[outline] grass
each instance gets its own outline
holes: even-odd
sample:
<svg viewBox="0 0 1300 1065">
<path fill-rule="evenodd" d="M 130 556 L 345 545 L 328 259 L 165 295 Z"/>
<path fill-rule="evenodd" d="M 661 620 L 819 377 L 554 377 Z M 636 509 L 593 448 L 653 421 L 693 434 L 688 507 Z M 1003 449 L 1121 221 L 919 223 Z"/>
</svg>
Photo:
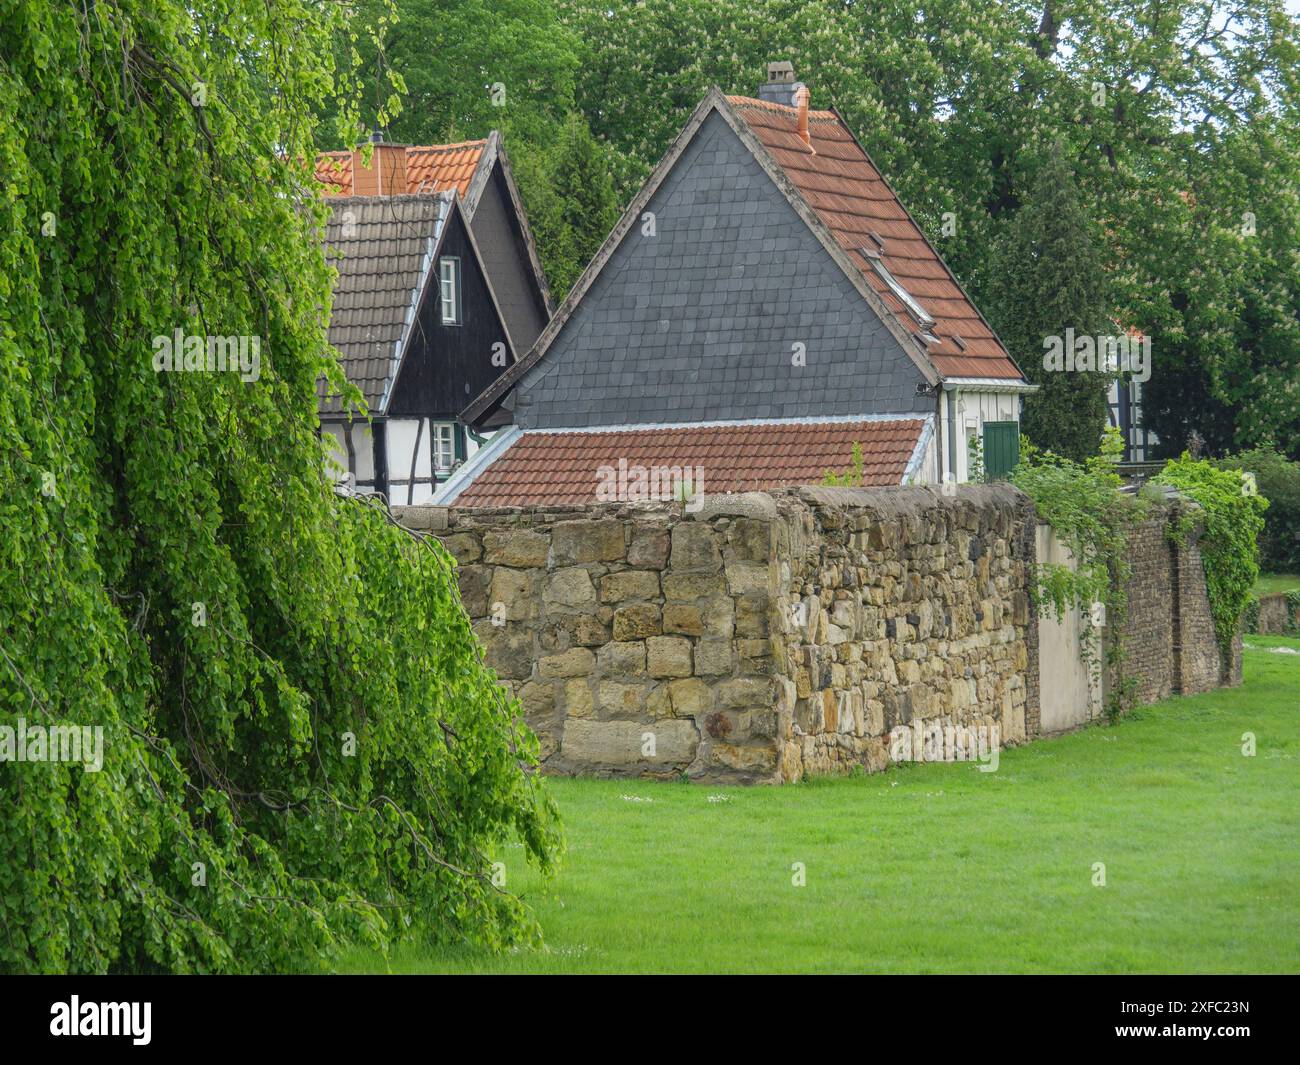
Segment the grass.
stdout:
<svg viewBox="0 0 1300 1065">
<path fill-rule="evenodd" d="M 548 884 L 504 854 L 511 888 L 528 896 L 546 934 L 545 948 L 494 956 L 468 950 L 405 950 L 388 959 L 357 951 L 344 957 L 344 971 L 494 973 L 723 972 L 1296 972 L 1300 962 L 1300 657 L 1267 649 L 1300 646 L 1296 639 L 1250 636 L 1242 688 L 1171 700 L 1136 711 L 1116 727 L 1097 727 L 1004 752 L 998 772 L 981 774 L 971 764 L 911 766 L 872 776 L 754 789 L 582 780 L 551 782 L 567 825 L 569 849 L 558 877 Z M 791 885 L 794 862 L 805 863 L 806 887 Z M 1257 755 L 1242 756 L 1242 735 L 1256 734 Z M 1093 864 L 1105 862 L 1106 886 L 1093 886 Z"/>
<path fill-rule="evenodd" d="M 1268 594 L 1283 593 L 1290 591 L 1300 591 L 1300 574 L 1269 574 L 1261 573 L 1254 586 L 1253 593 L 1257 598 Z"/>
</svg>

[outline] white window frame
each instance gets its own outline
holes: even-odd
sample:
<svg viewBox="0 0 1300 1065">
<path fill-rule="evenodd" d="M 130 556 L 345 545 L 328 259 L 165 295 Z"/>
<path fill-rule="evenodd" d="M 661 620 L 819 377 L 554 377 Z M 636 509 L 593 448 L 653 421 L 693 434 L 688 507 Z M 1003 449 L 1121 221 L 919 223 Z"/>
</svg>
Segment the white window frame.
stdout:
<svg viewBox="0 0 1300 1065">
<path fill-rule="evenodd" d="M 455 423 L 432 422 L 431 428 L 432 468 L 435 474 L 450 473 L 456 465 L 455 445 Z"/>
<path fill-rule="evenodd" d="M 440 313 L 441 323 L 445 325 L 460 325 L 462 308 L 461 293 L 461 266 L 459 258 L 451 256 L 442 256 L 439 260 Z"/>
</svg>

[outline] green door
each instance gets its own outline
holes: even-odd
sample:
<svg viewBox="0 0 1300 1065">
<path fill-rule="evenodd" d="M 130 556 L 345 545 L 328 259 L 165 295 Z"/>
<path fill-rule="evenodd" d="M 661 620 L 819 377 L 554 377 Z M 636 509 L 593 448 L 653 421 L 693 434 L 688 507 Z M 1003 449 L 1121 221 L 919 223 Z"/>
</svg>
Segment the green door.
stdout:
<svg viewBox="0 0 1300 1065">
<path fill-rule="evenodd" d="M 988 480 L 1003 479 L 1018 463 L 1019 453 L 1019 431 L 1018 422 L 1012 421 L 984 423 L 983 450 L 986 475 Z"/>
</svg>

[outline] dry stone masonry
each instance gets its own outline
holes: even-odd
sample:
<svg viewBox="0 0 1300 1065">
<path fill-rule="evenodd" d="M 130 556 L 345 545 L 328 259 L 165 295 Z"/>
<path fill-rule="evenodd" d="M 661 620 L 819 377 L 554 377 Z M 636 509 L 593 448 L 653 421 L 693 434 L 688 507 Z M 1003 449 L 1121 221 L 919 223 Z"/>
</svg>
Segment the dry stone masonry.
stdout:
<svg viewBox="0 0 1300 1065">
<path fill-rule="evenodd" d="M 1032 604 L 1036 519 L 1027 498 L 1008 485 L 964 486 L 949 496 L 927 488 L 868 489 L 804 488 L 709 498 L 695 514 L 669 503 L 600 504 L 575 508 L 398 508 L 397 515 L 410 528 L 433 533 L 457 560 L 462 599 L 490 666 L 517 697 L 541 744 L 545 770 L 554 773 L 773 783 L 860 766 L 874 772 L 889 764 L 891 728 L 932 726 L 994 729 L 1004 747 L 1039 735 L 1038 690 L 1053 664 L 1040 662 L 1037 621 Z M 1144 697 L 1218 684 L 1220 668 L 1195 547 L 1177 549 L 1163 536 L 1163 520 L 1139 530 L 1128 639 L 1151 676 Z M 1173 579 L 1185 590 L 1170 596 Z"/>
</svg>

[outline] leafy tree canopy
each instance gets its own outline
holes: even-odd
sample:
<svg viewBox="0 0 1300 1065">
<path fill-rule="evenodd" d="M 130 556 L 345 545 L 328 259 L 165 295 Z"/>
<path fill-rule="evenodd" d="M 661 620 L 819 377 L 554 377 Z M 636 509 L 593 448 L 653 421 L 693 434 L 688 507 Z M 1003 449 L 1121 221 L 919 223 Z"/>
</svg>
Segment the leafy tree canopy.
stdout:
<svg viewBox="0 0 1300 1065">
<path fill-rule="evenodd" d="M 7 970 L 269 970 L 319 966 L 340 941 L 463 940 L 498 946 L 536 933 L 520 901 L 493 885 L 491 847 L 513 837 L 531 859 L 547 866 L 558 846 L 551 805 L 533 774 L 537 744 L 481 660 L 444 551 L 391 525 L 382 509 L 333 494 L 317 432 L 317 379 L 345 388 L 324 334 L 332 278 L 322 255 L 322 207 L 308 178 L 316 108 L 349 85 L 350 71 L 329 59 L 344 9 L 304 0 L 115 0 L 87 5 L 25 0 L 0 7 L 0 168 L 5 182 L 0 204 L 0 452 L 0 725 L 102 727 L 102 770 L 45 761 L 3 765 L 0 794 L 0 968 Z M 156 371 L 159 339 L 191 337 L 257 340 L 260 363 L 251 381 L 225 370 Z"/>
</svg>

